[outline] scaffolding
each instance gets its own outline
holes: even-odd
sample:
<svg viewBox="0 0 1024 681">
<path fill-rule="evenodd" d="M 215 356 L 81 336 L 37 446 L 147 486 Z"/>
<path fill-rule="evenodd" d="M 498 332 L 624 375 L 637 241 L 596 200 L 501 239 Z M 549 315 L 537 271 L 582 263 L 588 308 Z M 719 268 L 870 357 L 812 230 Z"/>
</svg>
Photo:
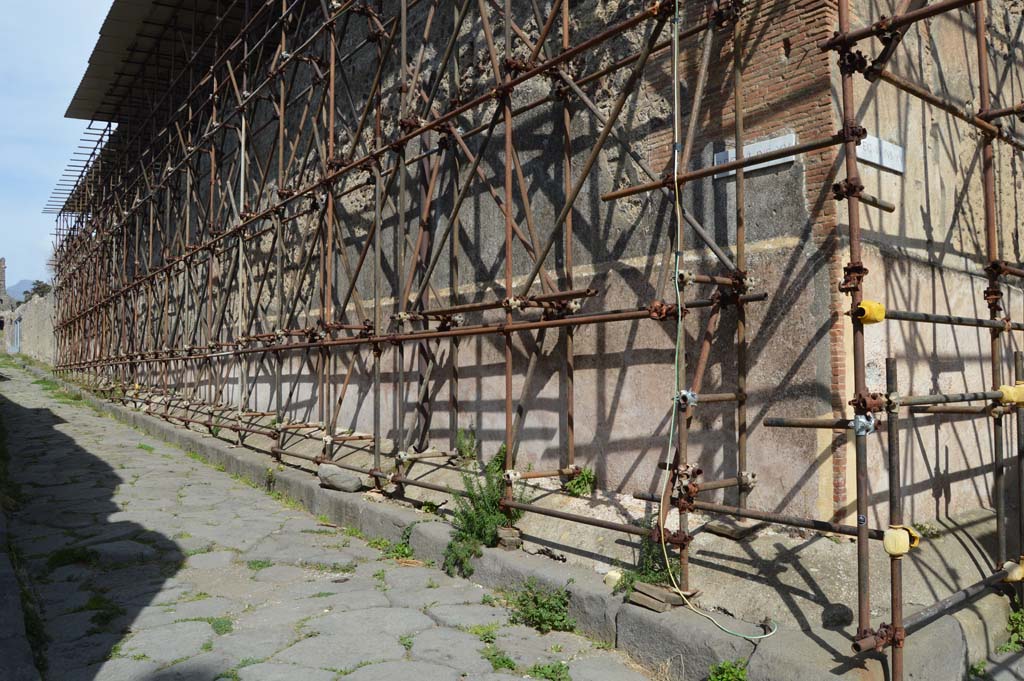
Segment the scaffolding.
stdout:
<svg viewBox="0 0 1024 681">
<path fill-rule="evenodd" d="M 109 36 L 126 51 L 119 71 L 93 64 L 70 112 L 92 117 L 84 143 L 46 209 L 56 214 L 57 372 L 178 424 L 269 439 L 271 456 L 326 462 L 370 476 L 377 485 L 447 490 L 408 473 L 417 460 L 439 454 L 429 437 L 438 384 L 447 386 L 450 452 L 458 428 L 460 372 L 474 362 L 459 353 L 464 339 L 491 337 L 503 353 L 505 510 L 537 513 L 653 539 L 677 554 L 681 590 L 688 591 L 689 513 L 720 514 L 856 537 L 858 598 L 854 651 L 891 649 L 892 679 L 903 679 L 902 652 L 907 631 L 1000 582 L 1021 578 L 1007 551 L 1003 418 L 1017 417 L 1018 460 L 1024 455 L 1024 357 L 1015 352 L 1016 384 L 1003 377 L 1003 347 L 1024 325 L 1003 314 L 1001 285 L 1024 271 L 1004 261 L 997 238 L 994 145 L 1024 149 L 999 119 L 1024 115 L 1024 103 L 997 109 L 991 98 L 984 0 L 902 1 L 892 17 L 855 29 L 848 0 L 838 0 L 838 32 L 821 25 L 817 49 L 837 55 L 842 126 L 832 134 L 748 157 L 742 28 L 749 12 L 740 0 L 698 3 L 623 2 L 613 22 L 577 37 L 570 2 L 396 0 L 382 4 L 349 0 L 182 0 L 155 7 L 143 33 Z M 848 296 L 853 370 L 852 418 L 766 418 L 767 427 L 820 429 L 852 433 L 856 460 L 856 525 L 759 510 L 748 505 L 748 307 L 767 300 L 748 273 L 745 168 L 823 150 L 841 153 L 846 175 L 830 191 L 847 206 L 849 257 L 838 289 Z M 978 130 L 982 156 L 988 319 L 884 309 L 865 297 L 861 207 L 892 212 L 893 205 L 864 191 L 856 147 L 867 133 L 858 120 L 855 78 L 892 85 Z M 518 501 L 512 490 L 523 480 L 577 477 L 574 393 L 575 333 L 589 326 L 641 321 L 661 327 L 674 341 L 671 443 L 658 494 L 635 494 L 660 505 L 653 529 Z M 901 558 L 916 540 L 904 523 L 898 423 L 921 412 L 993 419 L 999 569 L 983 580 L 907 618 L 902 615 Z M 601 155 L 614 146 L 622 149 L 645 180 L 601 194 L 606 203 L 656 192 L 672 205 L 655 293 L 643 306 L 594 309 L 603 292 L 578 286 L 574 272 L 574 214 L 580 194 L 600 176 Z M 865 372 L 865 325 L 883 321 L 975 327 L 991 330 L 991 387 L 963 394 L 901 395 L 896 358 L 887 359 L 885 393 L 871 391 Z M 905 33 L 924 20 L 970 5 L 975 13 L 980 107 L 972 112 L 886 70 Z M 538 369 L 547 334 L 559 336 L 565 383 L 564 455 L 555 470 L 524 470 L 515 459 L 529 395 L 514 391 L 516 338 L 528 338 L 523 386 Z M 632 144 L 621 116 L 656 55 L 672 62 L 672 170 L 665 176 Z M 732 160 L 694 168 L 694 150 L 718 37 L 731 45 Z M 688 439 L 694 414 L 712 403 L 733 409 L 735 476 L 710 481 L 690 459 Z M 538 215 L 517 138 L 519 122 L 540 115 L 550 123 L 550 145 L 561 160 L 553 183 L 561 198 L 553 217 Z M 728 244 L 682 207 L 687 183 L 735 172 L 735 237 Z M 887 433 L 889 528 L 868 527 L 868 436 L 884 424 Z M 874 541 L 891 553 L 891 623 L 871 623 L 868 559 Z M 703 390 L 724 313 L 735 314 L 731 390 Z M 372 384 L 372 432 L 353 432 L 340 426 L 361 371 Z M 465 275 L 479 248 L 498 255 L 491 294 L 465 301 L 479 281 Z M 470 199 L 490 201 L 501 230 L 465 230 Z M 339 456 L 354 441 L 372 446 L 373 467 L 353 466 Z M 708 272 L 684 271 L 680 255 L 688 247 L 710 252 Z M 597 130 L 580 164 L 573 153 L 581 117 Z M 695 361 L 688 363 L 683 320 L 701 318 Z M 687 112 L 680 103 L 682 52 L 695 73 L 686 82 Z M 735 505 L 711 503 L 701 493 L 733 489 Z M 404 394 L 411 384 L 415 396 L 385 408 L 383 392 Z M 297 443 L 320 443 L 319 455 L 300 454 Z M 1017 494 L 1024 489 L 1024 467 L 1018 466 Z"/>
</svg>

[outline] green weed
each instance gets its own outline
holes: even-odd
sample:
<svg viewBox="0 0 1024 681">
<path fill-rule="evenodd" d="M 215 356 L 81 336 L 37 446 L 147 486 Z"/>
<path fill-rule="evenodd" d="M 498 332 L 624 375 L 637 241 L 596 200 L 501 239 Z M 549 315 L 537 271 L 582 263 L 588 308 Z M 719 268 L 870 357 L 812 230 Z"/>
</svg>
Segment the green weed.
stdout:
<svg viewBox="0 0 1024 681">
<path fill-rule="evenodd" d="M 981 660 L 971 665 L 968 670 L 968 679 L 976 679 L 980 681 L 989 681 L 992 677 L 987 671 L 987 664 L 985 660 Z"/>
<path fill-rule="evenodd" d="M 95 565 L 98 559 L 98 554 L 93 550 L 83 547 L 66 547 L 57 550 L 50 554 L 47 559 L 47 567 L 51 571 L 64 566 L 79 564 L 92 566 Z"/>
<path fill-rule="evenodd" d="M 1009 639 L 997 648 L 997 652 L 1007 652 L 1016 653 L 1024 650 L 1024 611 L 1016 610 L 1010 613 L 1006 627 L 1009 634 Z"/>
<path fill-rule="evenodd" d="M 627 597 L 632 593 L 635 583 L 640 582 L 655 584 L 671 584 L 674 578 L 678 581 L 678 567 L 670 562 L 667 567 L 661 545 L 647 536 L 643 536 L 640 540 L 637 562 L 635 568 L 623 569 L 623 576 L 613 589 L 613 593 L 624 593 Z M 652 528 L 653 519 L 649 516 L 636 523 L 641 527 Z"/>
<path fill-rule="evenodd" d="M 204 456 L 196 452 L 192 451 L 187 451 L 186 456 L 191 459 L 203 464 L 208 465 L 209 463 L 208 459 Z"/>
<path fill-rule="evenodd" d="M 465 460 L 475 460 L 477 457 L 479 446 L 474 429 L 460 429 L 456 432 L 455 447 L 460 459 Z"/>
<path fill-rule="evenodd" d="M 559 661 L 543 664 L 536 664 L 526 670 L 526 674 L 530 677 L 537 679 L 543 679 L 549 681 L 571 681 L 571 677 L 566 663 Z"/>
<path fill-rule="evenodd" d="M 552 631 L 574 631 L 577 622 L 567 614 L 571 594 L 566 588 L 550 589 L 537 583 L 534 578 L 528 578 L 521 589 L 510 594 L 508 598 L 511 622 L 532 627 L 543 634 Z"/>
<path fill-rule="evenodd" d="M 497 634 L 500 625 L 496 623 L 489 623 L 491 624 L 475 625 L 461 627 L 463 631 L 479 637 L 480 641 L 486 644 L 493 644 L 496 642 Z"/>
<path fill-rule="evenodd" d="M 576 497 L 589 497 L 593 493 L 595 478 L 595 473 L 593 469 L 588 467 L 583 467 L 578 474 L 566 482 L 564 486 L 565 491 L 570 495 Z"/>
<path fill-rule="evenodd" d="M 175 622 L 204 622 L 208 623 L 217 635 L 224 635 L 233 632 L 233 623 L 231 619 L 227 617 L 200 617 L 196 618 L 189 618 L 177 620 Z"/>
<path fill-rule="evenodd" d="M 517 666 L 515 662 L 504 651 L 492 644 L 487 644 L 480 652 L 481 656 L 491 664 L 494 671 L 499 671 L 503 669 L 511 670 L 515 670 Z"/>
<path fill-rule="evenodd" d="M 463 470 L 461 477 L 466 496 L 453 495 L 454 510 L 452 521 L 455 528 L 455 533 L 445 552 L 444 569 L 449 575 L 459 574 L 466 577 L 471 576 L 473 572 L 472 559 L 480 556 L 482 547 L 492 547 L 497 545 L 499 527 L 511 526 L 523 516 L 521 511 L 504 512 L 500 505 L 505 490 L 504 471 L 505 449 L 504 444 L 484 468 L 482 477 Z M 524 498 L 521 491 L 515 498 L 521 502 Z"/>
<path fill-rule="evenodd" d="M 106 627 L 119 617 L 125 613 L 124 609 L 101 594 L 93 594 L 78 611 L 93 611 L 94 613 L 90 619 L 92 623 L 101 628 Z"/>
<path fill-rule="evenodd" d="M 743 658 L 735 661 L 724 661 L 711 665 L 708 672 L 707 681 L 747 681 L 748 677 L 746 665 L 748 663 Z"/>
</svg>

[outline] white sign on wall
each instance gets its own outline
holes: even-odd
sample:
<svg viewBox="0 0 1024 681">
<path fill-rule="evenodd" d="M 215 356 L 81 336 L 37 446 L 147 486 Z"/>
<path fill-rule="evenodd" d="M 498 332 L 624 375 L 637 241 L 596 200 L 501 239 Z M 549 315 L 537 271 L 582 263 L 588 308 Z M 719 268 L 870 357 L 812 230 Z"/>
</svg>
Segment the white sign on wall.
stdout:
<svg viewBox="0 0 1024 681">
<path fill-rule="evenodd" d="M 902 146 L 868 135 L 857 148 L 857 155 L 858 159 L 902 175 L 905 171 L 905 154 Z"/>
<path fill-rule="evenodd" d="M 794 146 L 797 138 L 794 132 L 744 146 L 744 157 L 748 158 L 757 155 L 768 153 L 789 147 Z M 749 172 L 755 170 L 776 165 L 787 164 L 793 162 L 795 157 L 791 155 L 746 167 L 744 172 Z M 716 152 L 714 158 L 715 166 L 735 160 L 736 154 L 734 148 L 724 151 Z M 716 174 L 713 179 L 728 177 L 735 174 L 735 170 Z"/>
</svg>

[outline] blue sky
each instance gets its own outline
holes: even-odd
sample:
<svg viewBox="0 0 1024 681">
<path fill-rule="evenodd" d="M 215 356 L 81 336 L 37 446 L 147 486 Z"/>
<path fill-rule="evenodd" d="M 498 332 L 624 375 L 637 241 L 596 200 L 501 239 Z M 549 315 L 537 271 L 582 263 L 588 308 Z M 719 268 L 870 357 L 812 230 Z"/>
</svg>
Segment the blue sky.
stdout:
<svg viewBox="0 0 1024 681">
<path fill-rule="evenodd" d="M 5 2 L 0 17 L 0 192 L 0 256 L 7 259 L 7 283 L 11 285 L 23 279 L 50 279 L 46 266 L 52 247 L 53 216 L 40 214 L 50 193 L 88 122 L 64 119 L 64 112 L 80 80 L 110 4 L 109 0 L 36 0 L 32 2 Z"/>
</svg>

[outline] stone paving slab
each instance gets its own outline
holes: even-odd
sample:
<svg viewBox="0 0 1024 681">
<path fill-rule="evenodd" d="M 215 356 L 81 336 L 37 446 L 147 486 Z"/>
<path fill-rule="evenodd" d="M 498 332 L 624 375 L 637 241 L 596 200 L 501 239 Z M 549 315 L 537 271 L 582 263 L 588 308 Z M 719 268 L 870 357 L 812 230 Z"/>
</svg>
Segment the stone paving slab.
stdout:
<svg viewBox="0 0 1024 681">
<path fill-rule="evenodd" d="M 451 578 L 432 565 L 387 559 L 356 532 L 328 525 L 201 461 L 84 406 L 55 401 L 26 372 L 5 370 L 10 379 L 0 384 L 0 414 L 7 431 L 13 478 L 24 488 L 26 500 L 10 518 L 10 539 L 24 557 L 49 637 L 45 678 L 54 681 L 337 681 L 404 681 L 507 680 L 526 676 L 529 665 L 539 662 L 565 663 L 573 681 L 635 681 L 648 677 L 626 658 L 573 633 L 540 633 L 508 622 L 508 612 L 494 601 L 495 593 L 471 582 Z M 485 637 L 521 664 L 518 670 L 497 672 L 483 654 Z"/>
</svg>

